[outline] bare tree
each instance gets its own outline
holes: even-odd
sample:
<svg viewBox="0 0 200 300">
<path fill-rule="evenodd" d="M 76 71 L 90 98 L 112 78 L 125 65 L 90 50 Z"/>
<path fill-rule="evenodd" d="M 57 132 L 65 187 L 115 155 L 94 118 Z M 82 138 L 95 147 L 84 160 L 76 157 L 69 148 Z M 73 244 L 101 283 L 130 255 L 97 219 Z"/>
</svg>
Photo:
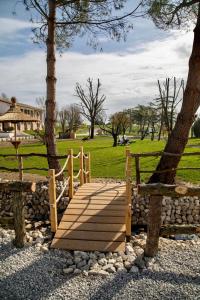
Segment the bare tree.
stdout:
<svg viewBox="0 0 200 300">
<path fill-rule="evenodd" d="M 105 132 L 109 134 L 113 137 L 113 147 L 115 147 L 117 146 L 118 138 L 120 134 L 125 134 L 124 129 L 127 128 L 127 124 L 129 120 L 125 112 L 116 112 L 109 118 L 109 122 L 107 124 L 105 121 L 100 124 L 99 123 L 99 127 Z M 103 125 L 101 124 L 104 123 Z"/>
<path fill-rule="evenodd" d="M 71 104 L 70 106 L 66 107 L 66 118 L 68 129 L 71 135 L 72 132 L 76 132 L 81 125 L 82 123 L 82 121 L 80 109 L 76 104 Z"/>
<path fill-rule="evenodd" d="M 118 40 L 125 35 L 127 31 L 131 28 L 130 18 L 135 17 L 140 4 L 134 9 L 128 13 L 120 16 L 114 12 L 123 9 L 126 2 L 126 0 L 101 0 L 99 1 L 89 0 L 23 0 L 24 5 L 28 11 L 34 11 L 30 19 L 36 21 L 36 26 L 33 30 L 35 37 L 35 42 L 46 44 L 47 52 L 46 103 L 45 137 L 48 157 L 49 168 L 60 169 L 59 161 L 51 156 L 57 155 L 55 137 L 54 132 L 56 120 L 55 108 L 56 106 L 56 74 L 55 70 L 56 58 L 55 54 L 56 48 L 61 50 L 65 47 L 69 48 L 76 36 L 88 33 L 90 37 L 91 42 L 97 39 L 99 33 L 104 32 L 108 34 L 112 38 Z"/>
<path fill-rule="evenodd" d="M 64 106 L 59 112 L 58 110 L 59 121 L 62 131 L 63 134 L 66 130 L 66 122 L 67 124 L 66 115 L 66 109 Z"/>
<path fill-rule="evenodd" d="M 81 112 L 84 117 L 90 122 L 90 138 L 93 139 L 94 137 L 94 132 L 95 124 L 102 113 L 103 109 L 103 104 L 106 98 L 105 94 L 100 95 L 100 90 L 101 84 L 99 79 L 97 80 L 97 84 L 95 87 L 91 78 L 88 78 L 87 83 L 87 87 L 86 85 L 87 92 L 85 92 L 81 85 L 78 82 L 76 85 L 76 96 L 80 97 L 81 103 L 80 101 Z"/>
</svg>

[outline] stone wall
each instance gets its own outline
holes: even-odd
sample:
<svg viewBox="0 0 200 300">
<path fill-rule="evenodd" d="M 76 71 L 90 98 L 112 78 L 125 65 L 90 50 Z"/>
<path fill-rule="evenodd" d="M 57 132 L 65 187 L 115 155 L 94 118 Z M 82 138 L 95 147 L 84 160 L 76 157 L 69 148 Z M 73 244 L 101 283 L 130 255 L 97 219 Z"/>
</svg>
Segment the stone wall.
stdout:
<svg viewBox="0 0 200 300">
<path fill-rule="evenodd" d="M 36 185 L 36 191 L 32 193 L 24 193 L 25 201 L 25 215 L 26 219 L 44 220 L 49 218 L 49 205 L 48 186 L 48 182 L 46 181 L 44 182 L 38 182 Z M 13 215 L 12 210 L 12 205 L 13 193 L 7 192 L 0 192 L 0 216 L 11 216 Z M 68 194 L 68 190 L 66 189 L 63 196 L 60 200 L 58 204 L 58 213 L 64 211 L 66 208 L 69 201 Z M 57 196 L 59 195 L 61 191 L 63 186 L 63 182 L 59 182 L 58 184 L 57 182 Z"/>
<path fill-rule="evenodd" d="M 162 224 L 195 224 L 200 223 L 200 201 L 198 197 L 184 197 L 176 198 L 172 199 L 171 197 L 163 197 L 162 206 Z M 147 225 L 147 220 L 149 208 L 149 197 L 146 197 L 133 195 L 132 208 L 133 215 L 132 220 L 133 224 L 142 225 Z"/>
</svg>

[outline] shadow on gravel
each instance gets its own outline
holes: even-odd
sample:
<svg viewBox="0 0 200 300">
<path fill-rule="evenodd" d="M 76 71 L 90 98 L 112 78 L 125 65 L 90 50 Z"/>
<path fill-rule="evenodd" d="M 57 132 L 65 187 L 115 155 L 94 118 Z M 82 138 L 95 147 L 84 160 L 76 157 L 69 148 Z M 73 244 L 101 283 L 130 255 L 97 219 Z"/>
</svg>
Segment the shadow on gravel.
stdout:
<svg viewBox="0 0 200 300">
<path fill-rule="evenodd" d="M 8 258 L 9 257 L 19 253 L 24 250 L 24 248 L 18 249 L 20 248 L 13 248 L 13 242 L 11 242 L 4 244 L 0 245 L 0 262 Z M 9 252 L 8 250 L 9 247 Z"/>
<path fill-rule="evenodd" d="M 58 288 L 62 285 L 67 283 L 71 279 L 74 277 L 73 275 L 69 276 L 64 275 L 62 271 L 65 265 L 65 257 L 57 256 L 49 251 L 44 254 L 35 253 L 35 260 L 27 266 L 23 267 L 23 257 L 20 261 L 22 266 L 18 265 L 18 271 L 11 270 L 8 271 L 9 273 L 14 272 L 3 278 L 0 275 L 0 299 L 19 300 L 26 299 L 33 300 L 46 299 L 50 295 Z M 9 266 L 12 264 L 10 262 Z"/>
<path fill-rule="evenodd" d="M 180 299 L 185 299 L 185 295 L 177 287 L 183 284 L 191 284 L 196 285 L 200 287 L 200 276 L 193 276 L 189 275 L 187 276 L 183 274 L 178 274 L 171 272 L 157 272 L 148 271 L 138 274 L 129 274 L 121 275 L 123 274 L 118 274 L 112 279 L 101 285 L 101 287 L 93 294 L 91 294 L 90 300 L 110 299 L 114 299 L 117 295 L 122 293 L 124 288 L 128 291 L 127 285 L 129 285 L 131 281 L 133 285 L 135 282 L 151 280 L 158 284 L 160 282 L 169 283 L 171 287 L 168 291 L 163 291 L 161 287 L 162 296 L 166 296 L 166 299 L 174 299 L 174 296 L 178 294 L 180 296 L 179 300 Z M 138 294 L 136 293 L 133 295 L 135 299 L 139 299 L 145 294 L 143 290 L 139 291 L 138 289 Z M 148 297 L 148 288 L 150 282 L 147 286 L 146 293 Z M 109 298 L 105 298 L 107 294 L 109 294 Z M 153 284 L 152 287 L 153 289 Z M 146 299 L 148 298 L 143 298 Z"/>
</svg>

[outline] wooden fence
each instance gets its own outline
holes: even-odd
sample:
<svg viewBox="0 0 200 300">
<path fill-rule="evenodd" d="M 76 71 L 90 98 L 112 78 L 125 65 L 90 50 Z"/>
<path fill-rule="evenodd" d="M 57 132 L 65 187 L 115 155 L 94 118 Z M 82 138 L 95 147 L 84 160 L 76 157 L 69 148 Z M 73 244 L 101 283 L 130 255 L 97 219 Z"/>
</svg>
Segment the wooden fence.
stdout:
<svg viewBox="0 0 200 300">
<path fill-rule="evenodd" d="M 51 231 L 56 232 L 58 224 L 57 217 L 57 205 L 59 201 L 64 193 L 68 185 L 69 189 L 69 196 L 70 200 L 73 197 L 74 193 L 74 179 L 78 179 L 79 177 L 80 185 L 82 185 L 85 183 L 89 183 L 91 180 L 90 152 L 86 155 L 83 151 L 83 146 L 82 148 L 81 146 L 80 151 L 77 155 L 73 155 L 73 151 L 71 148 L 69 151 L 65 162 L 60 172 L 56 174 L 54 169 L 50 169 L 49 172 L 49 190 L 50 212 Z M 59 196 L 57 198 L 56 195 L 56 178 L 60 176 L 66 169 L 68 175 L 66 179 L 65 178 L 65 183 L 63 188 Z M 79 159 L 79 168 L 78 172 L 75 176 L 74 174 L 74 161 L 75 159 Z"/>
</svg>

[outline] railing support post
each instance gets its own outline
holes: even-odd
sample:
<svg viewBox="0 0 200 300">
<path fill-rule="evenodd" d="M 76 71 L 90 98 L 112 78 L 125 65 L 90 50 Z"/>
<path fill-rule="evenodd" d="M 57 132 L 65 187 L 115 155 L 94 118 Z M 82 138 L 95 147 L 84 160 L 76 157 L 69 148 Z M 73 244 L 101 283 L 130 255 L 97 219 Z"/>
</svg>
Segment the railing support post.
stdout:
<svg viewBox="0 0 200 300">
<path fill-rule="evenodd" d="M 19 170 L 19 180 L 22 181 L 23 181 L 23 158 L 20 156 L 18 156 Z"/>
<path fill-rule="evenodd" d="M 91 181 L 91 163 L 90 158 L 91 160 L 90 155 L 90 153 L 88 153 L 88 157 L 86 161 L 87 163 L 87 168 L 86 168 L 88 172 L 87 177 L 87 182 L 90 183 Z"/>
<path fill-rule="evenodd" d="M 83 185 L 84 183 L 84 176 L 83 167 L 84 169 L 83 160 L 84 157 L 83 154 L 84 156 L 83 151 L 83 147 L 81 147 L 80 150 L 80 185 Z"/>
<path fill-rule="evenodd" d="M 74 190 L 73 177 L 73 149 L 71 149 L 68 151 L 69 157 L 68 168 L 69 184 L 69 198 L 72 199 L 74 194 Z"/>
<path fill-rule="evenodd" d="M 126 148 L 126 198 L 127 204 L 126 221 L 126 234 L 127 240 L 129 240 L 131 235 L 131 210 L 132 192 L 131 175 L 131 164 L 130 149 L 128 148 Z"/>
<path fill-rule="evenodd" d="M 52 232 L 56 232 L 57 228 L 57 211 L 56 194 L 56 190 L 55 173 L 55 169 L 50 169 L 48 174 L 49 174 L 50 179 L 49 182 L 49 193 L 50 211 L 50 216 L 51 230 Z"/>
</svg>

